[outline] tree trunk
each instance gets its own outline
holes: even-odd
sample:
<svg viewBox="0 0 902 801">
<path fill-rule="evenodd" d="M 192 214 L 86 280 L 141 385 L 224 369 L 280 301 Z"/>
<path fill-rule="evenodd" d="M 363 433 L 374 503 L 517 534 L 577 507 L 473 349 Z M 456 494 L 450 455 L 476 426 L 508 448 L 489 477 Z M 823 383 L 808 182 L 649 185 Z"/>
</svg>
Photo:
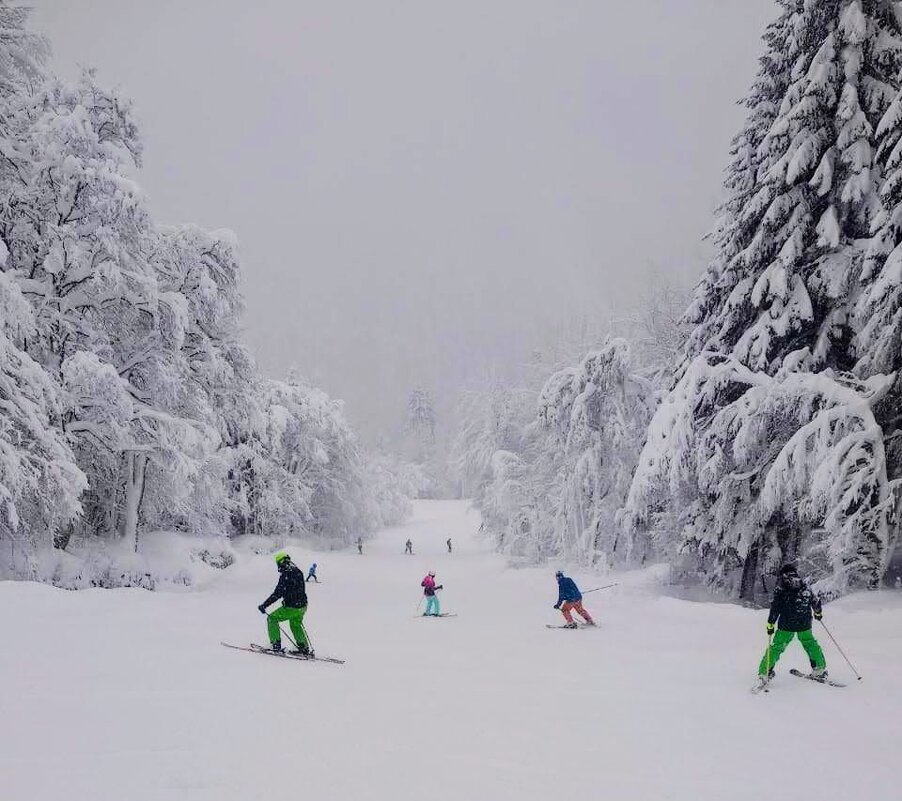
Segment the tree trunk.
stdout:
<svg viewBox="0 0 902 801">
<path fill-rule="evenodd" d="M 60 530 L 54 533 L 53 540 L 54 548 L 61 550 L 66 550 L 71 539 L 74 530 L 74 526 L 72 523 L 68 523 Z"/>
<path fill-rule="evenodd" d="M 740 600 L 751 602 L 755 601 L 758 570 L 761 542 L 758 538 L 749 549 L 748 554 L 744 562 L 739 595 Z"/>
<path fill-rule="evenodd" d="M 126 505 L 122 533 L 123 539 L 129 546 L 130 550 L 137 552 L 138 546 L 138 521 L 140 508 L 144 492 L 146 467 L 148 459 L 146 454 L 132 451 L 127 454 L 127 463 L 128 473 L 126 481 Z"/>
</svg>

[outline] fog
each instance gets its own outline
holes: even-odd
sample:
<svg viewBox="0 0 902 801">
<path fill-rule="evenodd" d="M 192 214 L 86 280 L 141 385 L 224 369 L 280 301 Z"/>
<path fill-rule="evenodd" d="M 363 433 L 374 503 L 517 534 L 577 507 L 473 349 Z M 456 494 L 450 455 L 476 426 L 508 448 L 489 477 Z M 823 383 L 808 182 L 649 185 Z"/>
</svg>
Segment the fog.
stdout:
<svg viewBox="0 0 902 801">
<path fill-rule="evenodd" d="M 73 77 L 81 65 L 97 66 L 102 81 L 122 86 L 135 100 L 147 145 L 140 182 L 158 219 L 233 229 L 241 240 L 247 304 L 245 335 L 266 373 L 281 377 L 292 367 L 345 401 L 351 418 L 370 437 L 399 421 L 407 392 L 416 384 L 431 390 L 445 410 L 459 389 L 494 371 L 507 372 L 577 319 L 601 329 L 640 301 L 655 281 L 694 282 L 708 257 L 702 239 L 711 227 L 730 141 L 743 119 L 739 101 L 755 73 L 763 28 L 777 10 L 773 0 L 719 0 L 432 2 L 300 2 L 296 0 L 36 0 L 33 25 L 52 40 L 56 71 Z"/>
</svg>

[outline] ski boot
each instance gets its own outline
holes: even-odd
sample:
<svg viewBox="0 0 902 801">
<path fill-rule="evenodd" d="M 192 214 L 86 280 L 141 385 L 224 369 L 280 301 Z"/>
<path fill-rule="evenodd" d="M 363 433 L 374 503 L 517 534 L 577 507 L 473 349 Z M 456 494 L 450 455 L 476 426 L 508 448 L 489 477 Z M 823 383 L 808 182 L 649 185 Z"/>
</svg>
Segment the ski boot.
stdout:
<svg viewBox="0 0 902 801">
<path fill-rule="evenodd" d="M 813 668 L 811 674 L 812 679 L 817 681 L 822 682 L 826 681 L 828 677 L 828 673 L 826 668 Z"/>
<path fill-rule="evenodd" d="M 294 650 L 290 653 L 301 656 L 308 658 L 313 658 L 314 654 L 307 644 L 299 644 L 296 650 Z"/>
<path fill-rule="evenodd" d="M 283 648 L 280 640 L 275 642 L 271 643 L 271 651 L 278 653 L 283 653 Z"/>
<path fill-rule="evenodd" d="M 563 628 L 570 629 L 578 629 L 578 624 L 574 621 L 570 621 L 572 622 L 565 623 L 563 627 Z"/>
</svg>

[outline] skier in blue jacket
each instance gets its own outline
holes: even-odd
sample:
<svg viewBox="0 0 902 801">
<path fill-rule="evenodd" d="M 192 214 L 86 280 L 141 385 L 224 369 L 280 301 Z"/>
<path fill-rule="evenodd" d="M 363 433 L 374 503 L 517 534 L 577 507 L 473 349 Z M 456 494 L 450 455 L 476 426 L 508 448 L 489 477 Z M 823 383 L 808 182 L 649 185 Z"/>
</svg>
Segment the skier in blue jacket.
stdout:
<svg viewBox="0 0 902 801">
<path fill-rule="evenodd" d="M 594 626 L 594 621 L 582 605 L 582 595 L 574 580 L 564 575 L 562 571 L 557 571 L 555 575 L 558 583 L 559 596 L 554 608 L 561 610 L 566 622 L 565 627 L 575 629 L 577 625 L 572 616 L 572 610 L 576 611 L 585 621 L 587 625 Z"/>
</svg>

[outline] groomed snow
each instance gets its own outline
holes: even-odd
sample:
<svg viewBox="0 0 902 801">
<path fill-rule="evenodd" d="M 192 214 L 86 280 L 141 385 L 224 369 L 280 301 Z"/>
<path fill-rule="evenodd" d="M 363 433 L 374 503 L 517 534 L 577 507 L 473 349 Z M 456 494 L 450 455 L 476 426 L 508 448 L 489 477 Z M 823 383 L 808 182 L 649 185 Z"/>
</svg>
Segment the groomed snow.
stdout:
<svg viewBox="0 0 902 801">
<path fill-rule="evenodd" d="M 358 801 L 488 801 L 492 799 L 610 799 L 614 801 L 782 801 L 873 801 L 899 797 L 897 732 L 902 706 L 902 593 L 861 594 L 827 606 L 825 619 L 866 678 L 857 684 L 820 629 L 832 675 L 851 684 L 846 690 L 824 687 L 787 676 L 788 667 L 806 667 L 800 646 L 792 644 L 769 695 L 749 694 L 763 644 L 764 614 L 730 605 L 681 601 L 658 594 L 655 569 L 619 577 L 621 587 L 587 596 L 587 606 L 602 626 L 598 630 L 552 631 L 543 626 L 558 621 L 553 568 L 512 570 L 475 535 L 479 518 L 461 502 L 422 502 L 410 524 L 384 532 L 360 555 L 290 549 L 298 565 L 318 561 L 321 586 L 310 585 L 308 628 L 320 653 L 347 658 L 346 666 L 298 663 L 224 649 L 218 642 L 265 641 L 264 619 L 255 608 L 273 588 L 277 573 L 269 557 L 247 557 L 200 591 L 179 593 L 130 590 L 68 592 L 37 584 L 0 582 L 0 796 L 6 801 L 246 801 L 295 798 Z M 437 571 L 444 608 L 460 616 L 438 620 L 417 618 L 420 579 L 429 568 Z M 575 572 L 584 589 L 609 581 Z M 414 541 L 414 557 L 401 554 L 408 535 Z M 450 535 L 456 550 L 448 556 L 443 542 Z"/>
</svg>

